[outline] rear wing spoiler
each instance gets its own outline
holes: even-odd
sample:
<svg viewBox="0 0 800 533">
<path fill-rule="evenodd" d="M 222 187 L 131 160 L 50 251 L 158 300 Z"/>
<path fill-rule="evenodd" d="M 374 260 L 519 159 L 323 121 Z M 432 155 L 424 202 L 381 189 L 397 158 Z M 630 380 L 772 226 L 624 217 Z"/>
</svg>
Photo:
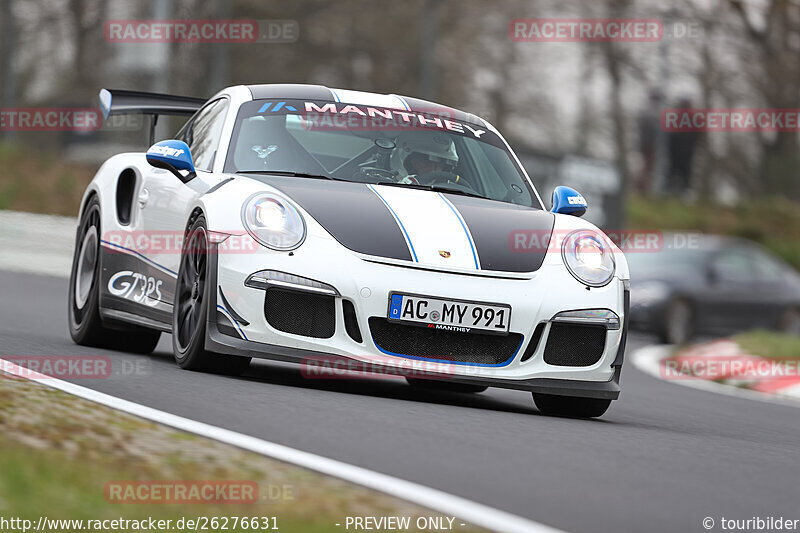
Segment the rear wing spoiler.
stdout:
<svg viewBox="0 0 800 533">
<path fill-rule="evenodd" d="M 159 115 L 178 115 L 191 116 L 208 101 L 202 98 L 189 97 L 134 91 L 101 89 L 99 96 L 101 110 L 105 120 L 111 115 L 134 114 L 141 114 L 153 116 L 150 127 L 150 144 L 154 144 L 155 128 Z"/>
</svg>

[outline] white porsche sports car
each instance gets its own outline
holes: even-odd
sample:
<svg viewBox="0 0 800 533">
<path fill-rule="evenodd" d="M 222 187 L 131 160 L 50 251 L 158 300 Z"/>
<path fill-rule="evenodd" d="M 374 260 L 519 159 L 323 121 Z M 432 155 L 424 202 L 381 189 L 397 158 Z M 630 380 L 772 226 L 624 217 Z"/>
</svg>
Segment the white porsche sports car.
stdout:
<svg viewBox="0 0 800 533">
<path fill-rule="evenodd" d="M 623 254 L 598 228 L 580 218 L 587 206 L 582 196 L 568 187 L 557 187 L 549 212 L 509 145 L 492 125 L 473 115 L 418 99 L 306 85 L 256 85 L 229 87 L 208 100 L 108 89 L 99 94 L 104 115 L 134 113 L 152 116 L 153 129 L 159 114 L 191 116 L 174 138 L 154 144 L 146 153 L 124 153 L 108 158 L 89 185 L 82 200 L 69 293 L 69 328 L 75 343 L 147 353 L 154 349 L 162 332 L 171 333 L 175 360 L 182 368 L 240 374 L 254 357 L 301 363 L 309 374 L 330 368 L 400 374 L 414 385 L 477 393 L 490 386 L 531 391 L 537 407 L 545 413 L 584 417 L 601 416 L 618 395 L 628 318 L 629 271 Z"/>
</svg>

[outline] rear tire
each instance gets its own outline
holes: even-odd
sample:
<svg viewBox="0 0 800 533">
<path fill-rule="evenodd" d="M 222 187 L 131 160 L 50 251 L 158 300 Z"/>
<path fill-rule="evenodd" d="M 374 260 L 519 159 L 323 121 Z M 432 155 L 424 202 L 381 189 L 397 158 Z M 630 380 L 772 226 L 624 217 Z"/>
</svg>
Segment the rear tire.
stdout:
<svg viewBox="0 0 800 533">
<path fill-rule="evenodd" d="M 465 393 L 479 393 L 487 390 L 489 386 L 452 382 L 441 380 L 427 380 L 415 378 L 406 378 L 406 381 L 412 386 L 425 389 L 441 391 Z"/>
<path fill-rule="evenodd" d="M 182 368 L 188 370 L 204 371 L 229 375 L 239 375 L 246 371 L 251 361 L 251 357 L 245 357 L 215 354 L 205 350 L 206 324 L 211 291 L 216 289 L 208 284 L 208 254 L 209 246 L 204 215 L 200 215 L 192 223 L 184 241 L 176 289 L 173 311 L 173 352 L 176 363 Z"/>
<path fill-rule="evenodd" d="M 103 328 L 99 310 L 99 285 L 98 281 L 100 270 L 100 203 L 94 195 L 88 202 L 81 217 L 76 234 L 76 239 L 69 285 L 68 304 L 68 323 L 70 335 L 75 343 L 84 346 L 101 346 L 109 337 L 108 331 Z"/>
<path fill-rule="evenodd" d="M 795 336 L 800 336 L 800 310 L 793 308 L 789 308 L 782 316 L 779 326 L 782 333 Z"/>
<path fill-rule="evenodd" d="M 536 406 L 543 414 L 566 417 L 577 418 L 593 418 L 601 416 L 606 412 L 612 400 L 552 395 L 548 394 L 532 393 L 533 399 Z"/>
<path fill-rule="evenodd" d="M 683 345 L 687 343 L 691 340 L 693 334 L 692 329 L 692 311 L 688 302 L 684 300 L 673 300 L 668 304 L 664 321 L 660 337 L 663 342 L 674 345 Z"/>
<path fill-rule="evenodd" d="M 111 329 L 104 326 L 99 312 L 100 268 L 101 211 L 98 198 L 94 195 L 88 202 L 81 217 L 76 234 L 76 242 L 69 284 L 68 307 L 68 325 L 71 338 L 77 345 L 107 348 L 141 354 L 147 354 L 153 351 L 160 337 L 160 332 L 147 329 L 139 328 L 129 331 Z"/>
</svg>

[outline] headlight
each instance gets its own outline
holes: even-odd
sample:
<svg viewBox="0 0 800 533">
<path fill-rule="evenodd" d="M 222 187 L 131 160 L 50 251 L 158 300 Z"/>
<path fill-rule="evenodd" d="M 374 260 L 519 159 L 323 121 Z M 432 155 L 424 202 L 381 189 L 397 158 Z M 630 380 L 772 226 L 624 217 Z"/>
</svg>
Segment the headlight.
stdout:
<svg viewBox="0 0 800 533">
<path fill-rule="evenodd" d="M 562 257 L 567 268 L 578 281 L 592 287 L 600 287 L 609 283 L 615 272 L 615 263 L 612 251 L 605 242 L 605 238 L 594 231 L 588 230 L 580 230 L 569 234 L 562 245 Z"/>
<path fill-rule="evenodd" d="M 249 198 L 242 210 L 242 221 L 249 234 L 259 243 L 274 250 L 287 251 L 299 247 L 305 239 L 306 233 L 305 221 L 297 209 L 287 200 L 279 195 L 268 193 L 258 193 Z"/>
</svg>

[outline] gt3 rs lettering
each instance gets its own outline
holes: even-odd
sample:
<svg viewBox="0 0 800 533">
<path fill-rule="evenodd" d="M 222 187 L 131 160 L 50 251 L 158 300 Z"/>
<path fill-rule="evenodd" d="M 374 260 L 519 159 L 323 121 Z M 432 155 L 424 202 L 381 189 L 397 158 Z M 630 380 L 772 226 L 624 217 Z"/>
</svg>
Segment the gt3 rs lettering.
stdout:
<svg viewBox="0 0 800 533">
<path fill-rule="evenodd" d="M 120 271 L 113 275 L 108 282 L 108 290 L 112 295 L 128 299 L 138 303 L 142 303 L 152 307 L 159 303 L 162 299 L 161 288 L 163 281 L 134 272 L 130 271 Z"/>
</svg>

